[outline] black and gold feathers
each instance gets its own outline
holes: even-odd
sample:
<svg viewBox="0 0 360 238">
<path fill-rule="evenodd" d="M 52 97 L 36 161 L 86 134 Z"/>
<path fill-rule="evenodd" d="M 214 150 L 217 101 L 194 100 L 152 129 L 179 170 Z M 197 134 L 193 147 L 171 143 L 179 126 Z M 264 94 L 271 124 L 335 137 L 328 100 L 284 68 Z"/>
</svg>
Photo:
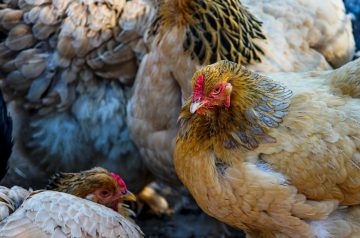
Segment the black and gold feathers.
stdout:
<svg viewBox="0 0 360 238">
<path fill-rule="evenodd" d="M 107 170 L 100 167 L 95 167 L 95 168 L 88 170 L 76 173 L 58 173 L 51 177 L 46 187 L 47 190 L 50 190 L 62 192 L 69 193 L 76 196 L 84 198 L 93 191 L 97 188 L 107 188 L 112 191 L 112 190 L 116 190 L 117 184 L 116 182 Z"/>
<path fill-rule="evenodd" d="M 175 27 L 185 27 L 186 35 L 183 45 L 184 51 L 191 55 L 192 58 L 198 60 L 200 64 L 208 64 L 217 62 L 217 61 L 226 59 L 237 63 L 248 64 L 254 61 L 261 62 L 261 55 L 264 55 L 263 50 L 256 44 L 255 39 L 265 40 L 266 38 L 262 29 L 262 23 L 243 6 L 239 0 L 184 0 L 172 1 L 160 0 L 158 7 L 158 13 L 150 28 L 149 35 L 164 34 L 166 30 Z"/>
</svg>

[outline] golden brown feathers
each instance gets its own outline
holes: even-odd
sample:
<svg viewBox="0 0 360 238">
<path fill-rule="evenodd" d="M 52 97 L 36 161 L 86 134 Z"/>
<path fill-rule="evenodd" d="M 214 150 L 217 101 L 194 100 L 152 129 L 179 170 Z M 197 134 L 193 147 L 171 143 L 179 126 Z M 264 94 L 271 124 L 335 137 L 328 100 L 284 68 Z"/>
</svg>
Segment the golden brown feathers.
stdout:
<svg viewBox="0 0 360 238">
<path fill-rule="evenodd" d="M 193 81 L 193 86 L 198 77 L 202 75 L 205 79 L 203 90 L 204 95 L 208 95 L 211 90 L 217 85 L 220 80 L 231 84 L 234 89 L 231 95 L 231 104 L 229 108 L 222 106 L 209 110 L 206 116 L 196 116 L 190 113 L 190 101 L 189 99 L 183 107 L 180 116 L 180 129 L 179 136 L 183 137 L 192 130 L 198 141 L 203 137 L 219 136 L 223 132 L 223 144 L 227 148 L 243 147 L 250 150 L 255 149 L 261 143 L 268 143 L 276 141 L 266 132 L 271 128 L 277 128 L 282 121 L 282 119 L 286 114 L 286 110 L 289 105 L 289 100 L 292 94 L 291 90 L 284 87 L 261 75 L 254 73 L 239 65 L 228 61 L 221 61 L 219 62 L 202 68 L 194 74 Z M 190 124 L 195 125 L 206 125 L 195 129 L 190 127 Z"/>
<path fill-rule="evenodd" d="M 359 99 L 342 94 L 358 95 L 357 86 L 351 93 L 342 87 L 345 82 L 355 85 L 360 81 L 358 71 L 360 59 L 333 72 L 289 73 L 280 73 L 271 75 L 271 80 L 266 77 L 250 72 L 232 63 L 222 62 L 201 68 L 194 76 L 195 84 L 194 91 L 200 88 L 198 76 L 203 74 L 204 80 L 203 90 L 206 97 L 210 88 L 224 81 L 232 84 L 231 106 L 227 108 L 220 104 L 204 108 L 209 112 L 193 114 L 189 113 L 190 101 L 185 104 L 180 117 L 180 129 L 175 147 L 174 160 L 176 171 L 181 180 L 190 191 L 201 208 L 210 215 L 222 221 L 244 230 L 252 237 L 324 237 L 323 233 L 330 237 L 349 237 L 336 235 L 343 232 L 339 226 L 328 225 L 333 222 L 340 223 L 357 223 L 355 227 L 347 227 L 357 229 L 358 219 L 348 216 L 336 218 L 335 209 L 339 209 L 338 204 L 357 207 L 360 202 L 359 156 L 360 140 L 360 128 Z M 235 143 L 226 143 L 227 138 L 232 138 Z"/>
<path fill-rule="evenodd" d="M 108 189 L 115 192 L 118 186 L 117 182 L 110 174 L 110 172 L 103 168 L 97 167 L 90 170 L 85 171 L 77 173 L 59 173 L 54 175 L 49 181 L 49 183 L 46 188 L 50 190 L 68 193 L 79 197 L 84 198 L 98 188 Z"/>
</svg>

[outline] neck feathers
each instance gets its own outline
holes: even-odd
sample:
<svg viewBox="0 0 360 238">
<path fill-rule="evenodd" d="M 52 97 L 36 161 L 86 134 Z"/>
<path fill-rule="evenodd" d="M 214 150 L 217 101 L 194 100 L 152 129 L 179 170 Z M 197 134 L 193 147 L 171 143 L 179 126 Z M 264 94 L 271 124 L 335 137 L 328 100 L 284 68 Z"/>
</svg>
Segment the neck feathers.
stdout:
<svg viewBox="0 0 360 238">
<path fill-rule="evenodd" d="M 273 143 L 277 141 L 269 135 L 269 129 L 278 127 L 281 123 L 287 112 L 292 94 L 290 90 L 266 77 L 250 71 L 239 65 L 227 61 L 223 61 L 216 64 L 221 65 L 221 70 L 226 73 L 233 88 L 231 96 L 231 105 L 227 110 L 223 105 L 210 110 L 206 115 L 191 114 L 189 110 L 191 102 L 191 100 L 187 101 L 182 109 L 179 120 L 180 127 L 179 134 L 179 138 L 189 138 L 194 137 L 195 140 L 200 141 L 211 138 L 215 138 L 216 143 L 221 143 L 226 149 L 241 148 L 252 150 L 258 147 L 262 143 Z"/>
<path fill-rule="evenodd" d="M 246 64 L 260 62 L 261 58 L 264 53 L 255 40 L 262 40 L 266 39 L 262 29 L 262 23 L 245 8 L 239 0 L 161 0 L 159 4 L 159 10 L 156 18 L 152 25 L 149 35 L 164 34 L 174 27 L 185 28 L 185 38 L 183 44 L 184 51 L 189 54 L 201 64 L 208 64 L 227 59 L 239 63 Z"/>
</svg>

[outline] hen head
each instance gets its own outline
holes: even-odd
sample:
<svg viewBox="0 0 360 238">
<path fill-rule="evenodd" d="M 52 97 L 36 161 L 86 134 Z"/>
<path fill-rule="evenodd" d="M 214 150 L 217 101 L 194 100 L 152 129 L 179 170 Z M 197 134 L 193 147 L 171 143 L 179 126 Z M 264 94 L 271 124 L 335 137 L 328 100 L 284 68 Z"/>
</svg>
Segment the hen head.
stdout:
<svg viewBox="0 0 360 238">
<path fill-rule="evenodd" d="M 194 141 L 200 141 L 204 138 L 209 138 L 216 137 L 223 147 L 228 149 L 237 148 L 244 148 L 251 150 L 256 148 L 262 143 L 274 143 L 276 140 L 269 135 L 270 129 L 279 127 L 287 113 L 292 93 L 290 90 L 278 83 L 264 76 L 251 71 L 240 65 L 227 60 L 223 60 L 216 63 L 202 67 L 195 73 L 192 80 L 193 92 L 192 97 L 188 99 L 182 108 L 179 119 L 179 139 L 185 138 L 193 138 Z"/>
<path fill-rule="evenodd" d="M 68 193 L 73 195 L 93 201 L 111 208 L 117 211 L 119 211 L 118 204 L 124 201 L 135 201 L 136 199 L 135 195 L 128 190 L 125 183 L 121 177 L 115 173 L 111 173 L 105 169 L 98 167 L 89 170 L 77 173 L 59 173 L 53 176 L 50 180 L 47 189 Z"/>
<path fill-rule="evenodd" d="M 190 107 L 190 112 L 192 113 L 205 114 L 208 110 L 216 107 L 223 106 L 226 108 L 230 108 L 231 98 L 232 86 L 229 81 L 231 78 L 229 73 L 222 72 L 221 68 L 207 66 L 209 67 L 204 67 L 195 73 L 192 80 L 193 88 L 194 89 L 192 99 L 192 103 Z"/>
</svg>

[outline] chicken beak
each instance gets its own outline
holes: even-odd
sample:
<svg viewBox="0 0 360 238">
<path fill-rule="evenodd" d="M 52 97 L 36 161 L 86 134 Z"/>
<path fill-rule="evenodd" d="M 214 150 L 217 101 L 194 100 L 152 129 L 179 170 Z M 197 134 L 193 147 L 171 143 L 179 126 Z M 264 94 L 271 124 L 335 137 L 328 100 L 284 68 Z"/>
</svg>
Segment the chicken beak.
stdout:
<svg viewBox="0 0 360 238">
<path fill-rule="evenodd" d="M 137 199 L 135 195 L 129 191 L 127 191 L 127 193 L 121 197 L 121 200 L 124 201 L 135 201 L 133 202 L 137 201 Z"/>
<path fill-rule="evenodd" d="M 199 108 L 200 108 L 205 104 L 201 101 L 195 101 L 195 102 L 193 101 L 190 107 L 190 111 L 192 114 L 196 112 Z"/>
</svg>

